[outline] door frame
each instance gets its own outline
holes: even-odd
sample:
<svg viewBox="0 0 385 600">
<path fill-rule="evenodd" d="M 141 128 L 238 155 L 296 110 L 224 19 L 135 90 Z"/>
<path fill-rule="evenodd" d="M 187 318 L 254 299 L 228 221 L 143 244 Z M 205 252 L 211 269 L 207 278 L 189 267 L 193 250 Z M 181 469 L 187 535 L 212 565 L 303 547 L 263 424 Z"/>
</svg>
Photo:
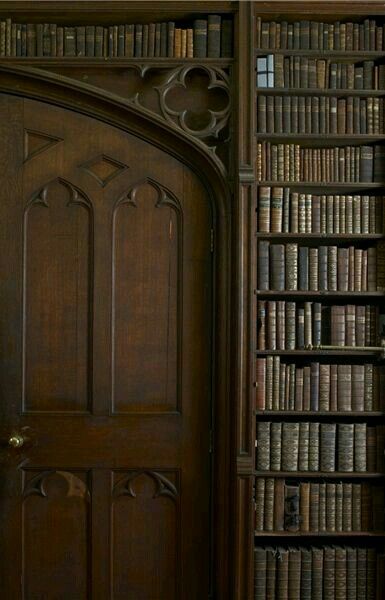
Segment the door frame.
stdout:
<svg viewBox="0 0 385 600">
<path fill-rule="evenodd" d="M 213 418 L 212 537 L 212 578 L 213 586 L 212 599 L 229 600 L 232 585 L 234 558 L 232 550 L 235 520 L 233 494 L 235 478 L 233 440 L 235 433 L 235 404 L 230 402 L 230 361 L 233 353 L 230 345 L 231 251 L 231 199 L 229 177 L 222 164 L 202 142 L 191 137 L 182 130 L 163 121 L 156 115 L 114 94 L 66 77 L 32 67 L 0 65 L 0 92 L 37 100 L 89 116 L 127 132 L 154 145 L 177 159 L 196 174 L 204 186 L 212 206 L 214 227 L 213 275 L 213 383 L 212 388 Z"/>
</svg>

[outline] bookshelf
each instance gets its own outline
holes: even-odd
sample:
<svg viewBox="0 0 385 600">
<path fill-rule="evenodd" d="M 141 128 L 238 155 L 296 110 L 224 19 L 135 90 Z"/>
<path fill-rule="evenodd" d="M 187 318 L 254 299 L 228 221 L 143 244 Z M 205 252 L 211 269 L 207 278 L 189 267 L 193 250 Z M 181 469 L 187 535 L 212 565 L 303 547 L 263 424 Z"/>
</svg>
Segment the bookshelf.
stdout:
<svg viewBox="0 0 385 600">
<path fill-rule="evenodd" d="M 385 556 L 384 495 L 384 359 L 382 329 L 385 291 L 381 283 L 383 264 L 385 171 L 381 157 L 385 136 L 383 112 L 384 81 L 383 10 L 377 16 L 355 6 L 353 13 L 325 4 L 317 15 L 309 2 L 299 2 L 294 10 L 288 3 L 255 3 L 255 61 L 257 77 L 255 92 L 256 203 L 255 234 L 255 286 L 253 292 L 256 319 L 255 344 L 255 466 L 254 599 L 280 598 L 284 588 L 299 598 L 381 598 Z M 367 336 L 358 333 L 358 319 Z M 377 258 L 367 266 L 368 254 Z M 352 201 L 359 205 L 353 216 Z M 369 201 L 372 207 L 369 227 Z"/>
</svg>

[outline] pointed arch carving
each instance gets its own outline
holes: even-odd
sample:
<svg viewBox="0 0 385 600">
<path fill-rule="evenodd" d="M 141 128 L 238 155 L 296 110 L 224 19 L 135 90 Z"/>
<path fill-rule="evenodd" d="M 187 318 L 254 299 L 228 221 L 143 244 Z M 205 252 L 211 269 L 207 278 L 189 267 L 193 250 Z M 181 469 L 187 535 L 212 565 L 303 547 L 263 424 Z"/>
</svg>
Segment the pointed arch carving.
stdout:
<svg viewBox="0 0 385 600">
<path fill-rule="evenodd" d="M 154 499 L 163 496 L 170 498 L 174 503 L 179 496 L 179 492 L 176 485 L 162 473 L 157 471 L 147 470 L 141 469 L 143 470 L 132 471 L 125 477 L 116 483 L 113 489 L 113 497 L 115 498 L 121 496 L 128 496 L 134 498 L 137 496 L 134 488 L 134 483 L 137 478 L 143 475 L 153 480 L 155 484 L 155 491 L 152 497 Z"/>
<path fill-rule="evenodd" d="M 92 203 L 83 191 L 66 179 L 59 177 L 48 182 L 32 194 L 24 209 L 23 230 L 23 357 L 22 400 L 25 412 L 89 412 L 92 401 L 92 309 L 93 287 L 93 214 Z M 50 347 L 48 331 L 51 322 L 45 318 L 45 313 L 53 315 L 62 323 L 63 345 Z M 75 374 L 73 380 L 64 380 L 62 365 L 63 360 L 71 364 Z M 43 274 L 50 270 L 50 285 Z M 51 305 L 52 311 L 44 311 L 47 304 Z M 37 345 L 40 352 L 33 351 Z M 49 361 L 50 370 L 45 369 Z"/>
<path fill-rule="evenodd" d="M 49 480 L 56 476 L 60 478 L 65 482 L 66 486 L 64 497 L 78 497 L 83 499 L 88 502 L 90 499 L 90 494 L 87 483 L 83 479 L 73 472 L 57 470 L 49 470 L 40 472 L 35 475 L 25 483 L 23 493 L 24 498 L 35 495 L 45 498 L 49 497 L 48 486 Z"/>
</svg>

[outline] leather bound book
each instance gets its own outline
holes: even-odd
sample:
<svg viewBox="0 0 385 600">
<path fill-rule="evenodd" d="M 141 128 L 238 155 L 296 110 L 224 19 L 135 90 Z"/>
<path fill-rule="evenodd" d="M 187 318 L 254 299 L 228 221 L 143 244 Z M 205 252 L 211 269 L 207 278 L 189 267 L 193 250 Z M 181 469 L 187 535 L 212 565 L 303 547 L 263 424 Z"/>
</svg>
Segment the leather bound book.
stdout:
<svg viewBox="0 0 385 600">
<path fill-rule="evenodd" d="M 374 369 L 373 364 L 367 363 L 364 366 L 364 411 L 373 411 L 374 402 L 373 389 L 374 389 L 373 382 Z"/>
<path fill-rule="evenodd" d="M 267 547 L 266 550 L 266 597 L 265 595 L 266 600 L 275 600 L 277 571 L 276 549 Z"/>
<path fill-rule="evenodd" d="M 341 532 L 343 529 L 343 513 L 344 509 L 343 504 L 343 489 L 344 483 L 340 482 L 335 485 L 335 528 L 337 532 Z"/>
<path fill-rule="evenodd" d="M 221 57 L 229 58 L 233 56 L 233 34 L 232 19 L 222 19 L 221 43 Z"/>
<path fill-rule="evenodd" d="M 366 596 L 367 600 L 376 600 L 376 566 L 377 561 L 376 550 L 373 548 L 367 548 L 367 584 Z"/>
<path fill-rule="evenodd" d="M 352 531 L 352 498 L 353 492 L 351 483 L 344 483 L 343 490 L 343 496 L 342 503 L 343 507 L 342 516 L 342 527 L 343 531 Z"/>
<path fill-rule="evenodd" d="M 305 201 L 306 195 L 304 194 L 299 194 L 298 207 L 298 227 L 299 233 L 305 233 L 306 231 L 306 206 Z"/>
<path fill-rule="evenodd" d="M 313 332 L 315 329 L 316 324 L 313 322 L 313 302 L 304 302 L 304 335 L 305 347 L 308 347 L 313 344 Z M 319 319 L 319 314 L 317 311 L 317 315 Z M 314 310 L 314 315 L 316 314 Z M 315 321 L 315 315 L 314 317 L 314 321 Z"/>
<path fill-rule="evenodd" d="M 295 364 L 290 364 L 288 368 L 289 372 L 289 384 L 288 405 L 288 410 L 295 410 L 295 385 L 296 379 L 295 375 L 296 373 L 296 369 Z"/>
<path fill-rule="evenodd" d="M 321 233 L 321 197 L 317 195 L 313 196 L 312 197 L 312 223 L 311 232 L 314 233 Z"/>
<path fill-rule="evenodd" d="M 353 411 L 364 411 L 365 402 L 364 399 L 365 375 L 365 365 L 352 365 L 352 374 L 351 383 L 352 399 L 351 397 Z"/>
<path fill-rule="evenodd" d="M 356 305 L 348 305 L 345 307 L 345 343 L 350 346 L 356 346 Z"/>
<path fill-rule="evenodd" d="M 338 471 L 345 472 L 353 472 L 354 468 L 354 424 L 347 424 L 343 423 L 338 425 Z"/>
<path fill-rule="evenodd" d="M 286 398 L 286 365 L 284 364 L 280 364 L 280 393 L 279 406 L 279 410 L 285 410 L 287 409 Z"/>
<path fill-rule="evenodd" d="M 362 270 L 363 250 L 361 249 L 355 249 L 354 254 L 354 291 L 362 291 Z"/>
<path fill-rule="evenodd" d="M 264 530 L 264 520 L 265 498 L 265 478 L 261 477 L 257 477 L 255 487 L 255 530 L 261 532 Z"/>
<path fill-rule="evenodd" d="M 337 291 L 337 246 L 328 246 L 328 291 Z"/>
<path fill-rule="evenodd" d="M 162 23 L 161 24 L 161 52 L 160 56 L 163 57 L 167 57 L 168 47 L 168 25 L 166 22 Z"/>
<path fill-rule="evenodd" d="M 330 411 L 330 364 L 320 364 L 319 371 L 320 380 L 319 383 L 319 409 L 322 411 Z"/>
<path fill-rule="evenodd" d="M 379 242 L 376 247 L 376 255 L 377 259 L 376 270 L 376 275 L 377 279 L 376 286 L 377 291 L 385 292 L 385 242 Z"/>
<path fill-rule="evenodd" d="M 207 32 L 207 56 L 210 58 L 219 58 L 221 54 L 220 50 L 221 40 L 221 19 L 220 15 L 208 15 Z"/>
<path fill-rule="evenodd" d="M 330 109 L 329 124 L 330 132 L 333 136 L 334 135 L 338 133 L 337 118 L 337 98 L 335 97 L 330 97 Z"/>
<path fill-rule="evenodd" d="M 301 548 L 301 583 L 300 600 L 312 600 L 312 554 L 311 550 L 305 548 Z"/>
<path fill-rule="evenodd" d="M 376 223 L 377 201 L 378 199 L 374 196 L 369 196 L 369 233 L 376 233 Z M 383 130 L 384 126 L 382 123 L 381 130 Z M 382 115 L 383 113 L 383 107 L 382 109 Z"/>
<path fill-rule="evenodd" d="M 257 385 L 256 392 L 256 410 L 265 410 L 265 396 L 266 374 L 266 358 L 256 358 L 256 374 L 257 382 L 256 380 Z"/>
<path fill-rule="evenodd" d="M 264 503 L 265 501 L 264 512 L 264 531 L 274 531 L 274 515 L 275 487 L 275 478 L 266 478 L 265 483 L 265 496 Z"/>
<path fill-rule="evenodd" d="M 259 300 L 257 304 L 257 343 L 258 349 L 263 350 L 267 349 L 266 348 L 266 301 L 261 301 Z"/>
<path fill-rule="evenodd" d="M 347 194 L 346 199 L 346 233 L 353 233 L 353 196 Z"/>
<path fill-rule="evenodd" d="M 376 429 L 376 438 L 377 442 L 376 445 L 377 450 L 376 467 L 377 472 L 384 472 L 384 468 L 385 468 L 384 464 L 385 440 L 385 430 L 383 425 L 379 425 Z"/>
<path fill-rule="evenodd" d="M 291 207 L 290 218 L 290 231 L 293 233 L 298 233 L 299 229 L 299 208 L 298 210 L 299 202 L 299 194 L 295 192 L 292 192 L 290 200 L 291 200 L 291 204 L 290 209 Z"/>
<path fill-rule="evenodd" d="M 288 243 L 286 246 L 286 290 L 298 290 L 298 244 L 294 243 Z M 285 287 L 282 288 L 285 289 Z"/>
<path fill-rule="evenodd" d="M 303 369 L 303 411 L 310 411 L 311 401 L 311 373 L 310 366 L 305 366 Z"/>
<path fill-rule="evenodd" d="M 303 374 L 303 368 L 297 368 L 295 375 L 295 402 L 294 407 L 296 411 L 303 411 L 303 393 L 304 389 Z"/>
<path fill-rule="evenodd" d="M 70 57 L 71 55 L 72 57 L 76 56 L 76 48 L 75 27 L 64 27 L 64 56 Z M 39 41 L 39 38 L 36 39 Z M 39 29 L 38 32 L 39 34 Z"/>
<path fill-rule="evenodd" d="M 318 275 L 319 265 L 319 253 L 318 248 L 309 248 L 309 289 L 312 291 L 318 291 L 319 287 Z"/>
<path fill-rule="evenodd" d="M 274 132 L 277 133 L 282 133 L 283 131 L 283 101 L 282 96 L 276 96 L 274 99 Z"/>
<path fill-rule="evenodd" d="M 285 479 L 274 479 L 275 483 L 274 490 L 274 531 L 284 531 L 285 525 Z"/>
<path fill-rule="evenodd" d="M 269 274 L 270 270 L 269 268 L 270 258 L 270 242 L 266 241 L 260 241 L 258 245 L 258 289 L 263 291 L 270 289 L 270 278 Z M 277 267 L 273 257 L 273 251 L 272 254 L 272 274 Z"/>
<path fill-rule="evenodd" d="M 298 467 L 299 471 L 309 471 L 309 423 L 305 422 L 301 422 L 299 425 L 299 440 L 298 463 Z"/>
<path fill-rule="evenodd" d="M 254 550 L 254 596 L 255 600 L 266 600 L 266 576 L 267 562 L 266 549 L 257 546 Z"/>
<path fill-rule="evenodd" d="M 271 197 L 271 231 L 274 233 L 278 233 L 282 232 L 282 224 L 283 202 L 283 187 L 273 187 Z"/>
<path fill-rule="evenodd" d="M 354 470 L 357 472 L 365 472 L 367 469 L 367 427 L 366 423 L 356 423 L 354 426 Z M 373 469 L 375 471 L 375 464 Z"/>
<path fill-rule="evenodd" d="M 361 484 L 353 484 L 352 487 L 352 531 L 361 531 Z"/>
<path fill-rule="evenodd" d="M 296 348 L 296 302 L 286 302 L 286 313 L 285 317 L 286 333 L 286 347 L 288 350 L 292 350 Z"/>
<path fill-rule="evenodd" d="M 288 188 L 283 188 L 283 216 L 282 231 L 286 233 L 290 231 L 290 189 Z"/>
<path fill-rule="evenodd" d="M 346 600 L 357 600 L 357 548 L 348 547 L 346 548 L 347 560 L 347 583 Z"/>
<path fill-rule="evenodd" d="M 310 482 L 302 482 L 300 485 L 300 530 L 304 532 L 310 531 Z"/>
<path fill-rule="evenodd" d="M 314 532 L 319 532 L 319 483 L 311 483 L 310 486 L 309 511 L 309 531 Z"/>
<path fill-rule="evenodd" d="M 352 411 L 352 389 L 351 387 L 352 383 L 351 379 L 352 375 L 352 369 L 351 365 L 342 364 L 338 364 L 337 369 L 337 403 L 338 411 Z"/>
<path fill-rule="evenodd" d="M 320 363 L 313 362 L 310 366 L 310 381 L 311 397 L 310 410 L 315 411 L 319 411 L 319 393 L 320 387 L 319 383 L 320 377 Z"/>
<path fill-rule="evenodd" d="M 282 423 L 271 422 L 270 445 L 270 470 L 275 471 L 281 471 L 281 465 L 282 443 Z"/>
<path fill-rule="evenodd" d="M 267 345 L 268 349 L 272 350 L 276 350 L 276 301 L 268 301 L 267 304 Z"/>
<path fill-rule="evenodd" d="M 257 460 L 256 462 L 257 470 L 262 471 L 266 471 L 270 470 L 270 422 L 259 421 L 257 424 L 257 434 L 256 436 L 257 446 L 256 450 Z"/>
<path fill-rule="evenodd" d="M 320 470 L 320 433 L 319 435 L 320 428 L 320 424 L 311 422 L 309 428 L 309 471 L 315 472 Z"/>
<path fill-rule="evenodd" d="M 370 472 L 376 472 L 376 450 L 377 444 L 376 427 L 368 426 L 366 428 L 366 469 L 363 469 L 365 463 L 364 458 L 363 452 L 361 451 L 359 456 L 356 457 L 359 462 L 360 469 L 356 465 L 356 470 L 363 470 Z M 357 435 L 362 435 L 362 431 L 358 428 L 356 432 L 356 441 L 357 439 Z"/>
<path fill-rule="evenodd" d="M 376 247 L 369 247 L 367 253 L 368 258 L 367 273 L 368 277 L 367 282 L 367 291 L 377 291 L 377 251 Z"/>
<path fill-rule="evenodd" d="M 342 547 L 336 547 L 335 552 L 335 600 L 346 600 L 347 569 L 347 556 L 346 549 Z"/>
<path fill-rule="evenodd" d="M 280 356 L 273 356 L 273 393 L 272 404 L 274 412 L 279 410 L 280 394 Z"/>
<path fill-rule="evenodd" d="M 266 131 L 269 133 L 274 133 L 274 110 L 275 98 L 272 96 L 268 96 L 266 102 Z M 261 129 L 260 132 L 262 133 Z"/>
<path fill-rule="evenodd" d="M 154 57 L 160 57 L 161 55 L 161 24 L 156 22 L 155 26 L 155 30 L 154 51 Z M 127 25 L 125 28 L 125 37 L 127 34 Z M 126 47 L 125 52 L 127 52 L 127 44 Z"/>
<path fill-rule="evenodd" d="M 324 548 L 324 561 L 323 584 L 323 600 L 335 600 L 335 549 L 328 546 Z"/>
<path fill-rule="evenodd" d="M 384 511 L 385 495 L 385 491 L 383 485 L 378 485 L 372 487 L 372 494 L 373 504 L 372 502 L 373 510 L 372 512 L 373 516 L 373 529 L 376 531 L 383 532 L 385 528 L 385 516 Z"/>
<path fill-rule="evenodd" d="M 353 210 L 352 216 L 353 220 L 353 228 L 352 232 L 355 233 L 362 233 L 361 222 L 362 206 L 361 197 L 357 195 L 354 195 L 352 200 L 353 202 L 352 210 Z"/>
<path fill-rule="evenodd" d="M 336 532 L 336 493 L 335 484 L 331 483 L 327 483 L 326 486 L 326 530 L 330 532 Z"/>
<path fill-rule="evenodd" d="M 366 322 L 366 315 L 365 306 L 357 305 L 355 308 L 355 338 L 357 346 L 363 346 L 367 345 L 366 342 L 366 334 L 365 330 Z"/>
<path fill-rule="evenodd" d="M 361 146 L 360 151 L 360 182 L 373 182 L 373 166 L 374 158 L 373 147 L 369 146 Z"/>
<path fill-rule="evenodd" d="M 357 600 L 367 600 L 367 552 L 368 552 L 366 548 L 357 548 Z"/>
<path fill-rule="evenodd" d="M 277 558 L 277 600 L 288 600 L 289 596 L 288 594 L 289 574 L 289 551 L 283 548 L 279 548 L 279 554 Z"/>
<path fill-rule="evenodd" d="M 266 410 L 273 410 L 273 385 L 274 357 L 270 354 L 266 359 L 266 383 L 265 387 L 266 391 L 265 394 L 265 402 Z"/>
<path fill-rule="evenodd" d="M 334 412 L 338 410 L 338 364 L 331 364 L 330 367 L 330 411 Z"/>
<path fill-rule="evenodd" d="M 345 346 L 346 342 L 345 341 L 345 306 L 341 306 L 337 305 L 331 307 L 331 344 L 339 346 Z"/>
<path fill-rule="evenodd" d="M 326 531 L 326 483 L 320 483 L 319 486 L 319 530 L 323 532 Z"/>
<path fill-rule="evenodd" d="M 300 246 L 299 249 L 299 276 L 298 289 L 304 291 L 309 290 L 309 248 Z"/>
<path fill-rule="evenodd" d="M 361 483 L 361 525 L 362 531 L 370 531 L 373 529 L 374 521 L 373 517 L 372 494 L 372 489 L 369 483 Z"/>
<path fill-rule="evenodd" d="M 338 291 L 343 291 L 347 292 L 349 288 L 349 252 L 348 248 L 338 248 L 337 255 L 337 262 L 338 266 L 337 273 L 337 287 Z"/>
<path fill-rule="evenodd" d="M 207 20 L 201 19 L 196 19 L 193 24 L 194 38 L 194 57 L 201 58 L 207 57 L 207 47 L 208 29 L 208 25 Z M 169 48 L 169 53 L 170 51 L 170 45 Z M 170 53 L 167 54 L 170 56 Z"/>
<path fill-rule="evenodd" d="M 285 301 L 277 301 L 277 334 L 276 341 L 277 349 L 282 350 L 286 348 L 286 327 L 285 323 L 286 317 Z"/>
<path fill-rule="evenodd" d="M 335 472 L 336 448 L 336 424 L 330 423 L 322 423 L 320 427 L 320 436 L 321 440 L 320 449 L 320 470 L 324 472 Z"/>
<path fill-rule="evenodd" d="M 292 118 L 292 98 L 289 96 L 284 96 L 282 102 L 283 123 L 282 124 L 284 133 L 294 133 L 293 129 Z"/>
<path fill-rule="evenodd" d="M 271 196 L 271 188 L 264 186 L 259 187 L 258 202 L 258 231 L 266 233 L 270 232 L 270 228 Z"/>
<path fill-rule="evenodd" d="M 300 597 L 301 589 L 301 550 L 296 548 L 289 548 L 289 571 L 288 592 L 288 596 L 290 600 L 301 600 L 301 595 Z"/>
<path fill-rule="evenodd" d="M 299 434 L 299 423 L 293 423 L 285 422 L 282 426 L 282 471 L 297 471 L 298 469 Z"/>
<path fill-rule="evenodd" d="M 318 249 L 318 286 L 320 291 L 328 291 L 328 246 L 320 246 Z"/>
<path fill-rule="evenodd" d="M 300 508 L 299 504 L 300 498 L 300 488 L 299 484 L 285 484 L 285 530 L 292 532 L 296 532 L 299 531 L 300 517 Z"/>
<path fill-rule="evenodd" d="M 297 345 L 298 349 L 304 349 L 305 347 L 305 312 L 303 308 L 298 308 L 297 313 Z"/>
<path fill-rule="evenodd" d="M 323 583 L 324 565 L 323 567 L 324 553 L 323 548 L 319 548 L 313 547 L 312 550 L 312 597 L 311 595 L 312 600 L 323 600 Z"/>
</svg>

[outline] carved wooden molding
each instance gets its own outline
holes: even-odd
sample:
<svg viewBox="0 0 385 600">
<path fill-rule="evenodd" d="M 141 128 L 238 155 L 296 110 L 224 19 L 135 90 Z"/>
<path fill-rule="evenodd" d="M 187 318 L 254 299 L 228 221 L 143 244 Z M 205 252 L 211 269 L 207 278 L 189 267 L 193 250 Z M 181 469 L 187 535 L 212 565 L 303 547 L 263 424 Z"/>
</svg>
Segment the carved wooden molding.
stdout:
<svg viewBox="0 0 385 600">
<path fill-rule="evenodd" d="M 156 485 L 156 489 L 152 499 L 155 499 L 161 496 L 165 496 L 170 498 L 175 502 L 179 494 L 175 485 L 163 474 L 155 471 L 147 470 L 138 470 L 130 473 L 116 484 L 113 490 L 113 495 L 115 498 L 121 496 L 129 496 L 136 499 L 136 494 L 133 488 L 133 483 L 140 475 L 145 475 L 153 480 Z"/>
<path fill-rule="evenodd" d="M 59 476 L 66 482 L 67 486 L 65 497 L 80 497 L 87 501 L 90 501 L 90 494 L 86 483 L 74 473 L 68 471 L 52 470 L 47 470 L 38 473 L 26 482 L 23 491 L 23 497 L 25 498 L 29 496 L 36 495 L 46 498 L 49 496 L 47 489 L 47 483 L 50 478 L 54 476 Z"/>
</svg>

